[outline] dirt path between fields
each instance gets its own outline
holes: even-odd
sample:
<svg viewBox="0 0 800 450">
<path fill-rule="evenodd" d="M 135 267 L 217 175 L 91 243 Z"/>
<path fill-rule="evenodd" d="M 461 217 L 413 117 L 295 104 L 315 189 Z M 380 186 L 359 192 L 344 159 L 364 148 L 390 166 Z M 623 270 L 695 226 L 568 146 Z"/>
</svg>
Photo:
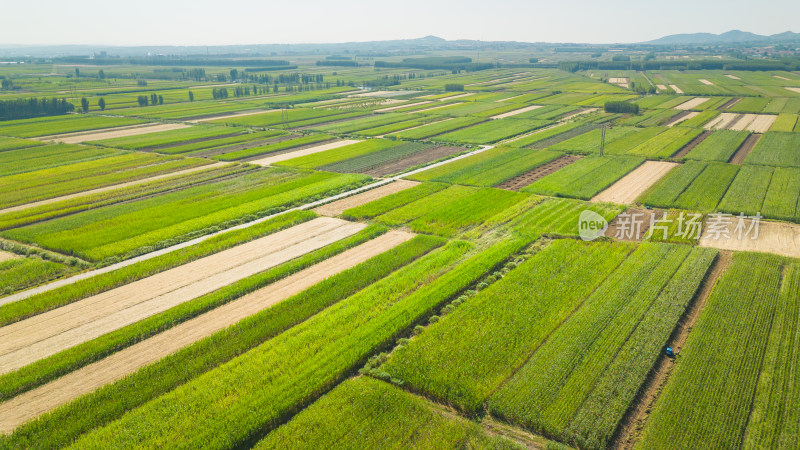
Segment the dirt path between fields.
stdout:
<svg viewBox="0 0 800 450">
<path fill-rule="evenodd" d="M 326 204 L 314 209 L 313 211 L 324 216 L 337 216 L 348 209 L 356 207 L 415 186 L 419 184 L 418 182 L 406 180 L 399 180 L 362 193 Z"/>
<path fill-rule="evenodd" d="M 274 305 L 328 278 L 389 250 L 412 238 L 413 234 L 400 231 L 390 231 L 383 235 L 276 282 L 122 350 L 102 360 L 68 374 L 52 382 L 0 404 L 0 434 L 10 432 L 18 426 L 46 412 L 130 374 L 200 340 Z"/>
<path fill-rule="evenodd" d="M 683 147 L 677 152 L 670 157 L 674 159 L 679 159 L 684 157 L 692 150 L 704 140 L 713 134 L 713 131 L 708 130 L 703 132 Z"/>
<path fill-rule="evenodd" d="M 741 165 L 760 139 L 762 135 L 760 134 L 751 134 L 742 144 L 733 156 L 729 162 L 732 164 Z"/>
<path fill-rule="evenodd" d="M 367 225 L 330 218 L 319 218 L 313 220 L 123 286 L 89 297 L 12 324 L 0 329 L 0 374 L 6 373 L 164 311 L 322 247 L 354 234 Z"/>
<path fill-rule="evenodd" d="M 786 223 L 761 220 L 758 225 L 758 234 L 756 239 L 751 239 L 755 231 L 755 226 L 750 219 L 743 219 L 741 238 L 737 230 L 739 219 L 734 216 L 723 228 L 727 235 L 723 232 L 718 235 L 711 228 L 707 221 L 698 245 L 704 247 L 711 247 L 723 250 L 746 251 L 769 253 L 796 258 L 800 258 L 800 225 Z"/>
<path fill-rule="evenodd" d="M 208 164 L 179 171 L 167 173 L 151 177 L 89 190 L 26 204 L 0 210 L 0 215 L 59 202 L 119 189 L 123 189 L 129 187 L 166 178 L 181 176 L 205 170 L 217 169 L 230 163 L 221 163 Z"/>
<path fill-rule="evenodd" d="M 341 140 L 339 141 L 333 142 L 320 145 L 316 145 L 275 155 L 260 159 L 251 160 L 250 163 L 262 166 L 267 166 L 279 162 L 302 156 L 305 156 L 361 142 L 361 140 Z"/>
<path fill-rule="evenodd" d="M 496 188 L 517 191 L 548 175 L 549 175 L 569 165 L 582 158 L 582 156 L 574 155 L 564 155 L 537 167 L 529 171 L 509 179 L 493 187 Z"/>
<path fill-rule="evenodd" d="M 514 110 L 504 113 L 500 114 L 490 117 L 491 120 L 501 119 L 503 118 L 510 117 L 541 108 L 541 105 L 533 105 L 530 106 Z"/>
<path fill-rule="evenodd" d="M 0 251 L 0 263 L 21 257 L 21 256 L 14 253 L 9 252 L 1 250 Z"/>
<path fill-rule="evenodd" d="M 662 355 L 651 370 L 636 397 L 619 425 L 611 442 L 610 448 L 617 449 L 632 449 L 639 439 L 654 406 L 670 376 L 675 364 L 675 360 Z M 679 352 L 685 343 L 688 336 L 700 315 L 716 283 L 731 263 L 732 257 L 732 252 L 720 252 L 700 286 L 693 299 L 677 324 L 666 344 Z"/>
<path fill-rule="evenodd" d="M 669 119 L 663 126 L 670 127 L 674 126 L 682 122 L 697 116 L 700 112 L 692 111 L 681 111 L 681 112 Z"/>
<path fill-rule="evenodd" d="M 646 190 L 679 164 L 670 162 L 658 161 L 647 161 L 590 200 L 593 202 L 598 202 L 622 204 L 632 204 Z"/>
<path fill-rule="evenodd" d="M 95 133 L 76 136 L 58 137 L 47 139 L 64 143 L 70 144 L 124 137 L 135 136 L 159 132 L 176 130 L 190 127 L 190 125 L 184 124 L 158 124 L 153 126 L 130 128 L 122 130 L 115 129 L 111 131 L 95 130 Z M 41 137 L 36 139 L 43 140 Z"/>
</svg>

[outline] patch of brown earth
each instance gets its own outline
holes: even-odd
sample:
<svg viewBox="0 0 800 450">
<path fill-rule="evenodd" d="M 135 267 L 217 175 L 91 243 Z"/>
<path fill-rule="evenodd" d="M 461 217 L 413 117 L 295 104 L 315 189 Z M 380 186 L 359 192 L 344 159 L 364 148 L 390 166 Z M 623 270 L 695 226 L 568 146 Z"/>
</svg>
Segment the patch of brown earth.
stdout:
<svg viewBox="0 0 800 450">
<path fill-rule="evenodd" d="M 717 108 L 719 110 L 726 110 L 730 108 L 738 103 L 743 99 L 741 98 L 733 98 Z"/>
<path fill-rule="evenodd" d="M 625 211 L 625 215 L 619 215 L 610 222 L 604 236 L 626 242 L 639 242 L 643 240 L 649 230 L 653 215 L 655 215 L 657 219 L 663 217 L 664 211 L 660 210 L 650 210 L 642 208 L 629 208 Z"/>
<path fill-rule="evenodd" d="M 465 151 L 465 148 L 453 146 L 439 146 L 414 153 L 405 158 L 374 167 L 364 172 L 365 174 L 376 177 L 382 177 L 402 172 L 410 168 L 422 165 Z"/>
<path fill-rule="evenodd" d="M 339 215 L 346 210 L 356 207 L 415 186 L 420 183 L 408 180 L 397 180 L 397 181 L 348 197 L 317 207 L 313 211 L 321 215 L 333 217 Z"/>
<path fill-rule="evenodd" d="M 747 156 L 752 150 L 761 138 L 762 134 L 751 134 L 742 144 L 733 156 L 729 162 L 732 164 L 741 165 Z"/>
<path fill-rule="evenodd" d="M 714 132 L 707 130 L 702 133 L 683 147 L 677 152 L 670 157 L 674 159 L 679 159 L 685 156 L 698 145 L 704 140 L 710 136 Z"/>
<path fill-rule="evenodd" d="M 522 174 L 509 179 L 495 186 L 497 188 L 516 191 L 529 185 L 536 181 L 561 169 L 569 165 L 582 158 L 582 156 L 572 155 L 565 155 L 535 168 Z"/>
</svg>

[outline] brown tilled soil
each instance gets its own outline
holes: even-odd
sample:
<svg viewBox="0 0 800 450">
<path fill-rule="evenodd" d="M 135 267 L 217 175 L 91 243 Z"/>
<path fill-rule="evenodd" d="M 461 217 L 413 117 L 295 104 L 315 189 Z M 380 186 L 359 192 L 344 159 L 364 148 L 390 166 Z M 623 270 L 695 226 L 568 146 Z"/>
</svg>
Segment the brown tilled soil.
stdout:
<svg viewBox="0 0 800 450">
<path fill-rule="evenodd" d="M 735 105 L 743 99 L 741 98 L 733 98 L 717 108 L 719 110 L 726 110 L 730 108 Z"/>
<path fill-rule="evenodd" d="M 651 216 L 655 215 L 657 219 L 663 216 L 664 211 L 660 210 L 650 210 L 642 208 L 630 208 L 626 210 L 628 216 L 627 221 L 627 225 L 622 225 L 623 218 L 618 216 L 610 222 L 604 236 L 618 240 L 628 242 L 640 242 L 646 236 L 651 224 Z M 630 225 L 634 222 L 641 225 L 634 226 Z"/>
<path fill-rule="evenodd" d="M 758 227 L 758 235 L 756 239 L 752 239 L 756 226 L 748 219 L 744 219 L 741 237 L 737 231 L 739 219 L 734 215 L 724 228 L 729 232 L 727 237 L 722 234 L 713 233 L 707 221 L 698 245 L 704 247 L 711 247 L 723 250 L 744 251 L 770 253 L 795 258 L 800 258 L 800 225 L 794 224 L 761 220 Z M 753 226 L 753 232 L 747 233 Z"/>
<path fill-rule="evenodd" d="M 137 281 L 69 304 L 16 323 L 0 328 L 0 374 L 6 373 L 136 322 L 221 288 L 231 283 L 253 275 L 354 234 L 364 228 L 365 224 L 353 223 L 331 218 L 319 218 Z"/>
<path fill-rule="evenodd" d="M 610 447 L 614 449 L 631 449 L 639 439 L 655 403 L 667 382 L 675 364 L 674 359 L 661 355 L 647 377 L 639 392 L 620 423 L 616 431 Z M 720 252 L 694 297 L 676 326 L 664 347 L 671 347 L 679 352 L 703 309 L 717 281 L 730 265 L 732 258 L 732 252 Z"/>
<path fill-rule="evenodd" d="M 412 238 L 413 234 L 397 231 L 390 231 L 383 235 L 265 287 L 122 350 L 102 360 L 68 374 L 54 381 L 0 404 L 0 434 L 11 432 L 18 426 L 44 413 L 134 372 L 200 340 L 274 305 L 322 281 L 384 252 Z"/>
<path fill-rule="evenodd" d="M 281 142 L 302 137 L 299 135 L 290 134 L 288 135 L 275 137 L 256 141 L 252 141 L 244 143 L 212 149 L 192 154 L 192 156 L 205 157 L 214 156 L 226 153 L 258 147 Z"/>
<path fill-rule="evenodd" d="M 752 150 L 761 138 L 762 134 L 751 134 L 742 144 L 733 156 L 729 162 L 733 164 L 741 165 L 747 156 Z"/>
<path fill-rule="evenodd" d="M 668 120 L 661 125 L 664 126 L 670 127 L 677 123 L 679 123 L 684 120 L 686 120 L 685 117 L 689 115 L 692 112 L 684 110 L 668 119 L 666 119 Z"/>
<path fill-rule="evenodd" d="M 679 159 L 684 157 L 692 150 L 704 140 L 710 136 L 714 132 L 707 130 L 702 133 L 683 147 L 677 152 L 670 157 L 674 159 Z"/>
<path fill-rule="evenodd" d="M 314 209 L 314 212 L 324 216 L 337 216 L 348 209 L 356 207 L 415 186 L 419 184 L 418 182 L 406 180 L 396 180 L 398 181 L 348 197 L 323 205 Z"/>
<path fill-rule="evenodd" d="M 724 128 L 730 130 L 737 130 L 737 124 L 740 124 L 743 120 L 747 120 L 747 115 L 743 114 L 736 114 L 734 118 L 729 122 L 726 124 Z M 738 130 L 740 131 L 744 128 L 742 128 Z M 721 128 L 723 127 L 718 127 Z"/>
<path fill-rule="evenodd" d="M 387 163 L 383 165 L 372 168 L 364 172 L 365 174 L 376 177 L 381 177 L 402 172 L 410 168 L 435 161 L 457 153 L 464 152 L 466 148 L 454 146 L 437 146 L 426 150 L 414 153 L 405 158 Z"/>
<path fill-rule="evenodd" d="M 515 191 L 521 189 L 546 176 L 555 172 L 560 169 L 569 165 L 582 158 L 581 156 L 573 155 L 565 155 L 535 168 L 529 171 L 505 181 L 495 186 L 497 188 Z"/>
<path fill-rule="evenodd" d="M 641 165 L 600 193 L 591 199 L 592 202 L 600 202 L 622 204 L 631 204 L 646 190 L 679 164 L 670 162 L 658 161 L 647 161 Z"/>
</svg>

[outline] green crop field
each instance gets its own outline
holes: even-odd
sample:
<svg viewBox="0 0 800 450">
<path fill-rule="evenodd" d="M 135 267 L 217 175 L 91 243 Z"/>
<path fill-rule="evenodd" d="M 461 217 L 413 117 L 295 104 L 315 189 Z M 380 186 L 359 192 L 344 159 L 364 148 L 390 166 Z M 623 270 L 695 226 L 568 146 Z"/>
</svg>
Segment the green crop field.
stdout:
<svg viewBox="0 0 800 450">
<path fill-rule="evenodd" d="M 553 4 L 550 18 L 521 2 L 509 22 L 509 4 L 489 7 L 444 19 L 476 35 L 453 40 L 436 37 L 381 41 L 358 38 L 376 27 L 389 34 L 424 18 L 427 9 L 373 4 L 366 8 L 325 8 L 323 20 L 304 24 L 277 5 L 244 3 L 186 13 L 143 7 L 125 17 L 163 45 L 107 46 L 137 39 L 120 23 L 117 4 L 106 4 L 102 21 L 79 0 L 63 11 L 20 3 L 3 9 L 8 43 L 0 48 L 0 449 L 120 448 L 237 449 L 792 449 L 800 447 L 800 62 L 796 34 L 750 35 L 765 25 L 736 25 L 745 32 L 670 36 L 646 43 L 625 43 L 626 27 L 652 28 L 678 13 L 725 30 L 725 17 L 641 2 L 626 16 L 619 8 Z M 588 42 L 605 42 L 590 27 L 616 30 L 619 44 L 524 42 L 513 31 L 536 33 L 551 22 L 580 26 Z M 231 28 L 281 37 L 281 45 L 257 40 L 241 46 Z M 173 34 L 208 46 L 169 42 L 154 24 L 171 17 Z M 16 31 L 23 26 L 40 39 L 66 45 L 34 45 Z M 350 20 L 353 39 L 337 39 L 336 25 Z M 492 27 L 506 27 L 511 41 L 490 41 Z M 69 45 L 74 34 L 97 39 L 98 45 Z M 202 39 L 191 31 L 212 17 Z M 300 45 L 281 26 L 307 36 Z M 797 12 L 786 6 L 779 13 L 788 21 Z"/>
</svg>

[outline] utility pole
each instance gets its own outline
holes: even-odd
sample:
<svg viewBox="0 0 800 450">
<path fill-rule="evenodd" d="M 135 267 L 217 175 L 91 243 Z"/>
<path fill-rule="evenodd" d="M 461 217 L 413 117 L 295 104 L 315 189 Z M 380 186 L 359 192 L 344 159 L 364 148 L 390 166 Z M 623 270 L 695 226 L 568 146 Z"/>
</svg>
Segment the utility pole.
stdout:
<svg viewBox="0 0 800 450">
<path fill-rule="evenodd" d="M 601 134 L 600 153 L 600 157 L 604 156 L 605 139 L 607 124 L 604 123 L 601 127 Z"/>
</svg>

